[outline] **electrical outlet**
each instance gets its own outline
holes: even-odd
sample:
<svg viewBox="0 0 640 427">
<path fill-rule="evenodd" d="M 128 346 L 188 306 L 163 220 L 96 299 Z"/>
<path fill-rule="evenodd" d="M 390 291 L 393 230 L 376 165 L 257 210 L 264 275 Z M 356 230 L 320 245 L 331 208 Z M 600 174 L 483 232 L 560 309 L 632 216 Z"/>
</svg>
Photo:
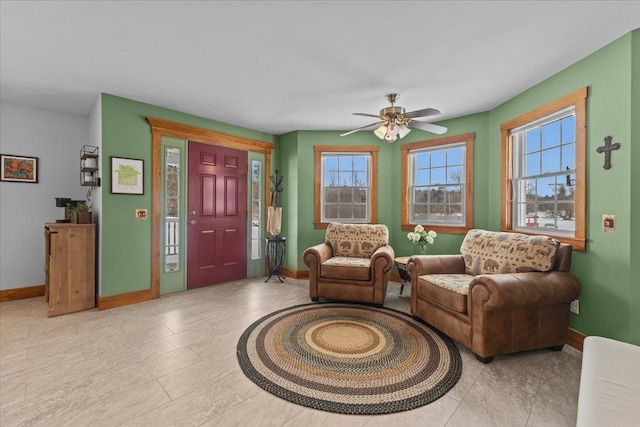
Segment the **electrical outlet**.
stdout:
<svg viewBox="0 0 640 427">
<path fill-rule="evenodd" d="M 570 312 L 575 314 L 578 315 L 579 315 L 579 300 L 577 299 L 575 300 L 573 300 L 570 305 Z"/>
</svg>

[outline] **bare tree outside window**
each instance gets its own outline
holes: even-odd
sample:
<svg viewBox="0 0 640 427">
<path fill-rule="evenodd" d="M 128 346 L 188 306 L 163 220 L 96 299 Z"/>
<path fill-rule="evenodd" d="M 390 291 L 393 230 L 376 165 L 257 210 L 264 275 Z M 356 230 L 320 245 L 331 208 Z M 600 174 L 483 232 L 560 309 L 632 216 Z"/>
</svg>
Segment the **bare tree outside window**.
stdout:
<svg viewBox="0 0 640 427">
<path fill-rule="evenodd" d="M 516 192 L 514 211 L 517 227 L 524 227 L 529 231 L 540 229 L 548 232 L 555 229 L 559 233 L 573 233 L 575 229 L 575 169 L 571 168 L 575 165 L 575 117 L 572 110 L 564 110 L 521 130 L 512 132 L 514 148 L 518 160 L 514 172 L 514 187 L 521 190 Z"/>
<path fill-rule="evenodd" d="M 353 221 L 360 222 L 367 221 L 368 209 L 370 162 L 370 156 L 359 153 L 327 153 L 322 155 L 323 174 L 323 198 L 322 215 L 323 221 Z"/>
<path fill-rule="evenodd" d="M 414 187 L 411 215 L 412 222 L 419 224 L 460 224 L 464 222 L 463 193 L 465 186 L 464 145 L 458 143 L 426 150 L 418 150 L 409 153 L 413 168 L 413 189 Z"/>
</svg>

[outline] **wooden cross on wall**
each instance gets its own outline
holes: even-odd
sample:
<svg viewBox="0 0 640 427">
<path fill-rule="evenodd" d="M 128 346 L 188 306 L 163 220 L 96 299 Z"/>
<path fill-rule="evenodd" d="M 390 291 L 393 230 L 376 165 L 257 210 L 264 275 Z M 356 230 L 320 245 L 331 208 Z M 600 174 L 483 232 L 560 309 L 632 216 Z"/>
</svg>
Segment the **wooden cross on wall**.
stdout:
<svg viewBox="0 0 640 427">
<path fill-rule="evenodd" d="M 606 136 L 604 139 L 606 145 L 598 147 L 596 151 L 599 153 L 603 153 L 604 151 L 605 156 L 603 168 L 607 170 L 611 168 L 611 151 L 616 150 L 620 148 L 620 143 L 611 144 L 612 138 L 611 136 Z"/>
</svg>

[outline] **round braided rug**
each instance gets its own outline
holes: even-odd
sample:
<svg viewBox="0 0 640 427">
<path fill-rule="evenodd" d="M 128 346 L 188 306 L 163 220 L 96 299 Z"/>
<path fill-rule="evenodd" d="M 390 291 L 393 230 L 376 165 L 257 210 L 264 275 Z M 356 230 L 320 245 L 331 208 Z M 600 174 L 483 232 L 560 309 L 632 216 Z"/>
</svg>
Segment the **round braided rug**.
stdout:
<svg viewBox="0 0 640 427">
<path fill-rule="evenodd" d="M 316 303 L 296 306 L 276 311 L 256 321 L 242 334 L 237 347 L 238 361 L 245 375 L 265 390 L 288 401 L 316 409 L 347 414 L 383 414 L 413 409 L 438 399 L 454 386 L 460 377 L 462 365 L 458 349 L 450 338 L 408 314 L 391 309 L 343 303 Z"/>
</svg>

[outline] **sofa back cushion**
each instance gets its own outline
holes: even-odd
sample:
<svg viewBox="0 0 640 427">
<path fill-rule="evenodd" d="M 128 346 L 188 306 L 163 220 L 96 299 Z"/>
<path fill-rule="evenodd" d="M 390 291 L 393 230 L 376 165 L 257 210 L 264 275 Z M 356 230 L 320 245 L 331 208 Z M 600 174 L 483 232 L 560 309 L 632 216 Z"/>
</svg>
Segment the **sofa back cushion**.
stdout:
<svg viewBox="0 0 640 427">
<path fill-rule="evenodd" d="M 333 251 L 333 256 L 368 258 L 380 247 L 388 244 L 389 238 L 388 228 L 383 224 L 346 224 L 331 222 L 326 229 L 325 242 L 331 246 Z"/>
<path fill-rule="evenodd" d="M 471 229 L 467 234 L 461 246 L 460 251 L 463 257 L 467 274 L 477 275 L 482 274 L 503 274 L 536 271 L 549 271 L 553 268 L 556 254 L 559 245 L 558 241 L 548 236 L 531 236 L 523 234 L 506 232 L 494 232 L 476 229 Z"/>
</svg>

